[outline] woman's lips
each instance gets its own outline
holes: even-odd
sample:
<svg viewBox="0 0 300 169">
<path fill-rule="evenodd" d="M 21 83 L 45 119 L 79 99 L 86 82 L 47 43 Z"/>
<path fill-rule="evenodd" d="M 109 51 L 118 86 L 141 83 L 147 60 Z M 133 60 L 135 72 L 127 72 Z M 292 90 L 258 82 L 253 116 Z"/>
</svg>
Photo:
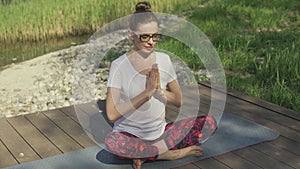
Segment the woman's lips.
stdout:
<svg viewBox="0 0 300 169">
<path fill-rule="evenodd" d="M 144 47 L 148 50 L 152 50 L 153 48 L 153 46 L 146 46 Z"/>
</svg>

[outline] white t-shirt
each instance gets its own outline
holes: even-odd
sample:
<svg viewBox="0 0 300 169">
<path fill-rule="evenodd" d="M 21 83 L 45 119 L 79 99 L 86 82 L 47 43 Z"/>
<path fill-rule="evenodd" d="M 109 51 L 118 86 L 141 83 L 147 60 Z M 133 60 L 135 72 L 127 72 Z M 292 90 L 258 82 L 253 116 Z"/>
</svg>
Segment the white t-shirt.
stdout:
<svg viewBox="0 0 300 169">
<path fill-rule="evenodd" d="M 127 132 L 132 134 L 144 140 L 154 140 L 161 136 L 165 129 L 166 124 L 165 117 L 165 105 L 157 99 L 151 96 L 151 99 L 145 103 L 133 112 L 129 112 L 115 122 L 114 125 L 113 131 L 122 132 Z M 132 65 L 125 54 L 124 54 L 112 62 L 111 66 L 108 80 L 107 87 L 117 88 L 121 90 L 120 103 L 128 101 L 132 98 L 136 96 L 146 89 L 146 76 L 139 73 Z M 168 83 L 171 82 L 177 78 L 176 74 L 169 56 L 167 54 L 160 52 L 156 52 L 156 62 L 158 65 L 160 76 L 161 89 L 166 89 Z"/>
</svg>

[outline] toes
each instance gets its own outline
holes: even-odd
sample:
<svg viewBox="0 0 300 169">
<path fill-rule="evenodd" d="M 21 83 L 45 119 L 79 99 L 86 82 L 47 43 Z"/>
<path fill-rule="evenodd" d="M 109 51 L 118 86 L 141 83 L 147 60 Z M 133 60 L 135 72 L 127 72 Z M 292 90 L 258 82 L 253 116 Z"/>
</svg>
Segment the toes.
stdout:
<svg viewBox="0 0 300 169">
<path fill-rule="evenodd" d="M 139 160 L 133 160 L 133 168 L 136 169 L 140 169 L 140 164 Z"/>
<path fill-rule="evenodd" d="M 202 147 L 198 146 L 193 146 L 192 145 L 191 150 L 194 154 L 194 155 L 199 156 L 203 155 L 204 152 Z"/>
<path fill-rule="evenodd" d="M 133 159 L 133 165 L 134 169 L 141 169 L 141 167 L 144 162 L 143 160 L 139 159 Z"/>
<path fill-rule="evenodd" d="M 192 149 L 190 150 L 203 151 L 203 148 L 200 146 L 198 146 L 194 145 L 190 147 Z"/>
</svg>

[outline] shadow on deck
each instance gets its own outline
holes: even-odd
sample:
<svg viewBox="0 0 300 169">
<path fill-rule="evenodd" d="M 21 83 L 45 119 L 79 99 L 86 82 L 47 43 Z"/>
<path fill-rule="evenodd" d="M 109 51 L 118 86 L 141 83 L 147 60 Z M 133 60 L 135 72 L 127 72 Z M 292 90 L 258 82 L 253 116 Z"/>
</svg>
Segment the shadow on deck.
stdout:
<svg viewBox="0 0 300 169">
<path fill-rule="evenodd" d="M 300 145 L 300 113 L 267 102 L 232 90 L 227 91 L 227 97 L 224 111 L 229 112 L 277 131 L 281 134 L 276 140 L 262 143 L 214 157 L 189 164 L 178 168 L 191 169 L 204 169 L 213 168 L 224 169 L 237 168 L 235 169 L 272 168 L 295 169 L 300 168 L 300 153 L 299 149 Z M 88 137 L 86 132 L 82 128 L 76 115 L 74 106 L 42 112 L 0 119 L 0 168 L 40 159 L 72 151 L 89 147 L 96 145 L 90 138 L 102 140 L 105 138 L 99 137 L 104 133 L 97 133 Z M 209 84 L 199 84 L 200 100 L 200 113 L 208 112 L 211 100 L 211 89 Z M 99 112 L 96 102 L 76 107 L 76 111 L 85 111 L 81 115 L 80 120 L 85 120 L 84 115 L 95 115 L 94 122 L 85 121 L 89 125 L 99 123 Z M 171 121 L 178 117 L 171 112 L 177 111 L 176 108 L 169 106 L 167 110 L 167 119 Z M 105 132 L 110 129 L 110 125 L 105 121 L 100 122 L 106 124 L 105 130 L 100 132 Z M 105 110 L 105 106 L 104 101 L 100 102 L 100 109 Z M 185 96 L 189 93 L 183 93 Z"/>
</svg>

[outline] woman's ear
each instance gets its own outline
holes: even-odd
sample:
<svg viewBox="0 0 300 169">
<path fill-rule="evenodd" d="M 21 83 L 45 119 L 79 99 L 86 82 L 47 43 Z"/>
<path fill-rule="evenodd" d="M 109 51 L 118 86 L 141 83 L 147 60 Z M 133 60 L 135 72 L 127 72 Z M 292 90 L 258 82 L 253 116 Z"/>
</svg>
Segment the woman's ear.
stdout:
<svg viewBox="0 0 300 169">
<path fill-rule="evenodd" d="M 134 34 L 132 30 L 128 29 L 128 36 L 130 40 L 134 40 Z"/>
</svg>

